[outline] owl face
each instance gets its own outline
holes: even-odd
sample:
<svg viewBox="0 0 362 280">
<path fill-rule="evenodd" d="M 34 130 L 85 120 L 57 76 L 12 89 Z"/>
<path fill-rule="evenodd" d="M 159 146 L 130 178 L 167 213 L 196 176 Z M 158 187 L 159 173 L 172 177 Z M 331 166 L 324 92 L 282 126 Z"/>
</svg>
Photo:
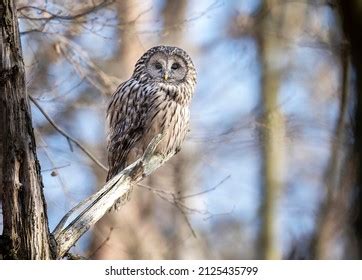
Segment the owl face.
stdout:
<svg viewBox="0 0 362 280">
<path fill-rule="evenodd" d="M 136 79 L 143 80 L 143 77 L 150 81 L 154 81 L 158 83 L 172 85 L 178 85 L 187 82 L 196 83 L 196 72 L 193 64 L 190 58 L 186 52 L 180 48 L 168 46 L 157 46 L 148 50 L 139 60 L 136 65 L 134 75 L 133 75 Z"/>
<path fill-rule="evenodd" d="M 166 53 L 162 52 L 157 52 L 151 56 L 147 64 L 147 71 L 151 77 L 151 78 L 160 82 L 170 83 L 181 82 L 183 81 L 186 75 L 187 71 L 187 65 L 185 60 L 180 56 L 175 54 L 171 55 L 167 55 Z"/>
</svg>

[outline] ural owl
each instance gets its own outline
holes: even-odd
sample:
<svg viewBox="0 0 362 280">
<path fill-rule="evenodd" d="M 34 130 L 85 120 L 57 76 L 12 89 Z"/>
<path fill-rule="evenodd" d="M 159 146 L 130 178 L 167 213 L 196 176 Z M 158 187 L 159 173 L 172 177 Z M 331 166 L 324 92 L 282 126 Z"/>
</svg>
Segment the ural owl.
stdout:
<svg viewBox="0 0 362 280">
<path fill-rule="evenodd" d="M 107 119 L 109 127 L 108 140 L 108 157 L 109 169 L 107 180 L 112 178 L 127 166 L 142 156 L 150 142 L 158 133 L 165 133 L 164 137 L 157 147 L 156 152 L 166 154 L 174 150 L 178 151 L 188 131 L 190 114 L 189 107 L 196 83 L 196 73 L 195 68 L 188 54 L 180 48 L 167 46 L 157 46 L 150 49 L 137 61 L 132 77 L 120 85 L 112 97 L 107 112 Z"/>
</svg>

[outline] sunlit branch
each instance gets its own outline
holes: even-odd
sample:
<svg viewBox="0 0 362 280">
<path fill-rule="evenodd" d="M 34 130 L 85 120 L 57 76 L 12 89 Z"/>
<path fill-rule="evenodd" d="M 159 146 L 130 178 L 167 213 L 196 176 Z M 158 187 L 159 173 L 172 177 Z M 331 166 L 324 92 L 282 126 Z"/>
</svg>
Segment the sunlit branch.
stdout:
<svg viewBox="0 0 362 280">
<path fill-rule="evenodd" d="M 151 141 L 142 157 L 119 173 L 105 184 L 98 192 L 81 202 L 67 213 L 56 227 L 53 233 L 55 244 L 54 249 L 57 259 L 62 258 L 81 236 L 102 217 L 118 200 L 122 204 L 126 203 L 132 190 L 132 186 L 150 174 L 162 165 L 176 153 L 172 152 L 165 156 L 155 153 L 155 149 L 162 139 L 164 135 L 159 134 Z M 78 215 L 64 228 L 66 222 L 73 213 L 78 213 Z"/>
</svg>

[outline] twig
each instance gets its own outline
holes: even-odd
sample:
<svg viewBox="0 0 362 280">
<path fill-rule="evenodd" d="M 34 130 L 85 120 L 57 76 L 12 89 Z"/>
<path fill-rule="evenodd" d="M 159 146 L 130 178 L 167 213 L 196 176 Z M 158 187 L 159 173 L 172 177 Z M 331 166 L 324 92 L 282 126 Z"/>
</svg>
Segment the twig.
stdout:
<svg viewBox="0 0 362 280">
<path fill-rule="evenodd" d="M 200 192 L 182 196 L 177 196 L 177 200 L 184 200 L 193 197 L 200 196 L 207 193 L 215 190 L 226 181 L 231 178 L 231 175 L 228 175 L 215 185 L 212 187 Z M 176 196 L 176 193 L 171 191 L 167 191 L 163 189 L 149 186 L 141 183 L 138 183 L 137 186 L 144 188 L 152 192 L 157 195 L 160 194 L 166 195 L 171 197 Z"/>
<path fill-rule="evenodd" d="M 185 219 L 186 223 L 190 230 L 192 234 L 195 238 L 197 237 L 195 232 L 187 216 L 187 214 L 184 209 L 185 209 L 190 212 L 192 212 L 189 210 L 193 210 L 196 212 L 201 212 L 194 209 L 192 209 L 188 207 L 181 203 L 181 202 L 175 193 L 171 192 L 167 192 L 163 190 L 159 189 L 156 189 L 146 185 L 138 183 L 137 185 L 141 187 L 145 188 L 157 195 L 158 197 L 167 202 L 171 204 L 177 208 Z M 173 198 L 171 199 L 166 196 L 170 196 Z"/>
<path fill-rule="evenodd" d="M 57 170 L 71 166 L 71 164 L 69 163 L 66 164 L 58 166 L 55 166 L 51 168 L 46 169 L 42 169 L 41 172 L 50 172 L 56 170 Z"/>
<path fill-rule="evenodd" d="M 50 20 L 54 19 L 67 20 L 72 20 L 83 17 L 98 10 L 107 6 L 113 3 L 115 1 L 113 0 L 104 0 L 92 7 L 83 10 L 76 13 L 72 15 L 67 15 L 57 14 L 53 13 L 46 9 L 35 6 L 27 5 L 28 6 L 23 6 L 17 9 L 17 11 L 21 13 L 24 18 L 31 20 Z M 33 17 L 26 15 L 22 14 L 22 10 L 26 10 L 28 9 L 32 9 L 42 13 L 45 13 L 49 15 L 48 17 Z"/>
<path fill-rule="evenodd" d="M 224 178 L 218 183 L 214 186 L 201 192 L 183 196 L 179 197 L 178 195 L 173 192 L 166 191 L 162 189 L 153 187 L 139 183 L 136 185 L 146 189 L 152 192 L 158 196 L 162 199 L 170 203 L 176 207 L 181 213 L 184 218 L 186 223 L 194 237 L 197 238 L 197 236 L 187 215 L 186 211 L 190 213 L 197 212 L 206 215 L 210 213 L 206 212 L 203 212 L 196 209 L 193 209 L 185 205 L 182 201 L 189 198 L 199 196 L 215 190 L 227 180 L 232 176 L 230 174 Z"/>
<path fill-rule="evenodd" d="M 144 188 L 148 190 L 157 195 L 160 194 L 162 194 L 170 196 L 174 195 L 174 192 L 168 191 L 166 191 L 162 189 L 153 187 L 140 183 L 138 183 L 137 186 Z"/>
<path fill-rule="evenodd" d="M 205 190 L 198 193 L 187 195 L 185 195 L 177 198 L 180 200 L 183 200 L 189 198 L 199 196 L 215 190 L 226 181 L 231 178 L 231 175 L 229 175 L 227 176 L 214 186 L 210 188 Z"/>
<path fill-rule="evenodd" d="M 88 257 L 88 259 L 91 259 L 105 244 L 110 240 L 112 232 L 113 232 L 114 228 L 112 227 L 111 226 L 109 232 L 107 236 L 97 247 Z"/>
<path fill-rule="evenodd" d="M 175 199 L 175 205 L 179 210 L 183 216 L 185 221 L 191 232 L 195 239 L 196 237 L 197 239 L 197 236 L 191 224 L 191 222 L 190 222 L 188 217 L 187 214 L 182 207 L 183 206 L 180 206 L 178 202 Z"/>
<path fill-rule="evenodd" d="M 29 98 L 53 127 L 62 135 L 66 138 L 68 142 L 72 142 L 73 143 L 79 148 L 93 161 L 106 172 L 108 171 L 108 168 L 101 163 L 94 155 L 77 140 L 75 139 L 66 132 L 56 124 L 52 118 L 47 114 L 37 101 L 33 97 L 29 95 Z"/>
</svg>

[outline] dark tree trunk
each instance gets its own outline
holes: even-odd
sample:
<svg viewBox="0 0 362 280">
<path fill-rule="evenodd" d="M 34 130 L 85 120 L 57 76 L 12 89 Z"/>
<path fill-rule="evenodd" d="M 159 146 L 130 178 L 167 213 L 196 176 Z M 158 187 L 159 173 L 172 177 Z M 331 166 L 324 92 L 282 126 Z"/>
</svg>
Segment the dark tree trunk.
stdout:
<svg viewBox="0 0 362 280">
<path fill-rule="evenodd" d="M 357 244 L 356 248 L 357 250 L 357 258 L 362 259 L 362 121 L 362 44 L 362 38 L 361 34 L 362 26 L 362 8 L 361 1 L 354 0 L 346 1 L 339 0 L 337 2 L 341 15 L 344 32 L 350 44 L 351 58 L 354 68 L 356 76 L 356 100 L 355 123 L 355 139 L 354 150 L 356 158 L 357 168 L 357 180 L 355 186 L 352 214 L 353 218 L 351 222 L 352 228 Z"/>
<path fill-rule="evenodd" d="M 29 106 L 26 91 L 24 66 L 19 35 L 18 25 L 14 0 L 0 0 L 0 25 L 1 31 L 0 46 L 0 142 L 2 154 L 0 158 L 2 171 L 0 181 L 2 191 L 3 233 L 0 244 L 0 254 L 7 259 L 50 259 L 48 222 L 39 165 L 36 154 L 36 149 Z"/>
</svg>

